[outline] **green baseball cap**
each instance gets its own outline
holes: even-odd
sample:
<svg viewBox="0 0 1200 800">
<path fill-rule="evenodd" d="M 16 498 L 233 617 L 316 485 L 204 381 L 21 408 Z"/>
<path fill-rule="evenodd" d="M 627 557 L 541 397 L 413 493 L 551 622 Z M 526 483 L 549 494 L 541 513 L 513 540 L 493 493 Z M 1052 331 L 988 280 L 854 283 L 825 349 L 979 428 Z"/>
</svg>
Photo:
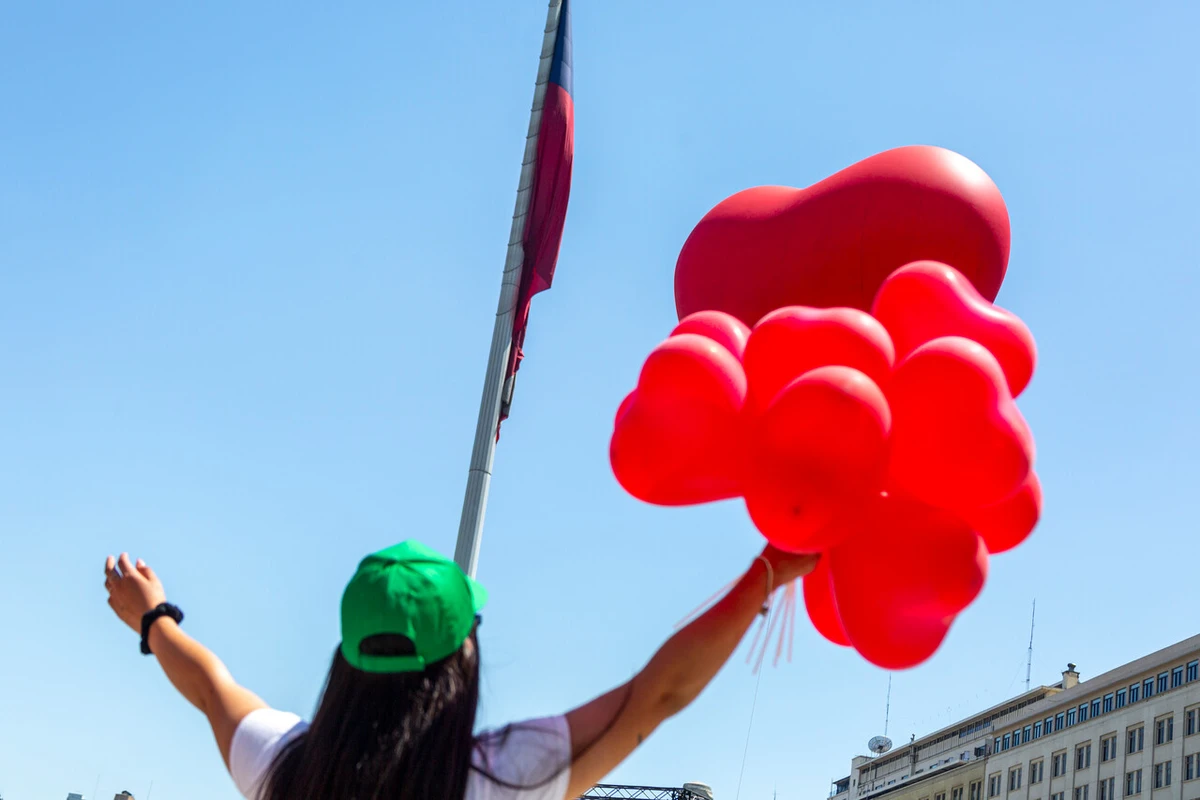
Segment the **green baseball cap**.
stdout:
<svg viewBox="0 0 1200 800">
<path fill-rule="evenodd" d="M 397 673 L 418 672 L 456 652 L 470 634 L 476 622 L 476 616 L 488 599 L 484 587 L 466 575 L 456 563 L 418 542 L 409 540 L 363 558 L 344 592 L 341 605 L 342 655 L 351 666 L 369 673 Z M 361 652 L 361 643 L 370 637 L 388 634 L 401 635 L 411 640 L 415 648 L 414 655 L 369 655 Z"/>
</svg>

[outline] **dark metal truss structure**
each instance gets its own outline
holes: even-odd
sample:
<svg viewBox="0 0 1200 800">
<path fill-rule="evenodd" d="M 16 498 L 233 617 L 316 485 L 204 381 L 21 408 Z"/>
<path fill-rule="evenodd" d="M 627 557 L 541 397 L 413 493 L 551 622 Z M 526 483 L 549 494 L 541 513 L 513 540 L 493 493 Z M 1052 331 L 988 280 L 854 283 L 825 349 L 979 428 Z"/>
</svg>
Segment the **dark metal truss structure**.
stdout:
<svg viewBox="0 0 1200 800">
<path fill-rule="evenodd" d="M 702 796 L 686 789 L 636 786 L 598 785 L 579 797 L 579 800 L 609 800 L 615 798 L 619 800 L 706 800 Z"/>
</svg>

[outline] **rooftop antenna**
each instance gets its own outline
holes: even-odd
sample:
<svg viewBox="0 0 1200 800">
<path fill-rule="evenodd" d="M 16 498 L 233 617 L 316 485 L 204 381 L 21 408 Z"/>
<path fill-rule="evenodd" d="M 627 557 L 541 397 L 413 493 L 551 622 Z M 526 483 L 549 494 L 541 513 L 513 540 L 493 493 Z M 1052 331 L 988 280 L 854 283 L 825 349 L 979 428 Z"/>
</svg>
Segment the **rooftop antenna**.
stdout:
<svg viewBox="0 0 1200 800">
<path fill-rule="evenodd" d="M 886 703 L 885 706 L 885 719 L 884 736 L 887 735 L 890 717 L 890 696 L 892 685 L 892 673 L 889 673 L 889 678 Z"/>
<path fill-rule="evenodd" d="M 890 697 L 892 682 L 892 674 L 889 672 L 889 677 L 887 695 L 887 700 L 885 708 L 885 720 L 884 735 L 872 737 L 868 743 L 868 749 L 876 755 L 881 755 L 889 751 L 893 745 L 892 741 L 887 737 L 887 733 L 890 716 Z"/>
<path fill-rule="evenodd" d="M 1031 670 L 1033 650 L 1034 633 L 1034 629 L 1036 613 L 1036 597 L 1033 601 L 1033 606 L 1031 616 L 1031 622 L 1030 637 L 1027 655 L 1027 668 L 1025 684 L 1025 691 L 1029 693 L 1031 684 Z"/>
</svg>

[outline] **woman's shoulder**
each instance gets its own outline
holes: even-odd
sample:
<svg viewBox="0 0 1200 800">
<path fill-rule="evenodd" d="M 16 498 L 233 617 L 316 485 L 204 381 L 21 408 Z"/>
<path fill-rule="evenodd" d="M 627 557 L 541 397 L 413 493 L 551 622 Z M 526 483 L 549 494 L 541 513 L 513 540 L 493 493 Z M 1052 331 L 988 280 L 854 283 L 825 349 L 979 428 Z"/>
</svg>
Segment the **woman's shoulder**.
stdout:
<svg viewBox="0 0 1200 800">
<path fill-rule="evenodd" d="M 560 716 L 525 721 L 481 734 L 477 739 L 472 761 L 474 765 L 468 787 L 467 800 L 561 800 L 565 794 L 570 775 L 571 753 L 570 731 L 565 717 Z"/>
<path fill-rule="evenodd" d="M 308 724 L 296 714 L 263 707 L 252 712 L 242 719 L 235 731 L 229 751 L 229 770 L 235 784 L 244 797 L 256 798 L 270 766 L 279 752 L 296 736 L 307 730 Z"/>
</svg>

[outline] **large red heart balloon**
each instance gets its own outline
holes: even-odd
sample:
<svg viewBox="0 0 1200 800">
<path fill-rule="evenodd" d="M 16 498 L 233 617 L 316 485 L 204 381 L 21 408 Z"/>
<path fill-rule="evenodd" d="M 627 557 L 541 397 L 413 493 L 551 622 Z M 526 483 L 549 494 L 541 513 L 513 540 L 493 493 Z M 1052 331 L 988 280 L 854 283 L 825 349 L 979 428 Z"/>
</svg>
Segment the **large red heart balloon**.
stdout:
<svg viewBox="0 0 1200 800">
<path fill-rule="evenodd" d="M 822 309 L 790 305 L 771 312 L 756 325 L 746 345 L 743 361 L 749 384 L 748 408 L 755 411 L 768 407 L 782 389 L 802 374 L 821 366 L 836 365 L 851 367 L 863 373 L 879 386 L 884 386 L 894 363 L 894 349 L 888 333 L 880 322 L 866 312 L 849 308 Z"/>
<path fill-rule="evenodd" d="M 824 366 L 808 372 L 788 385 L 756 422 L 752 430 L 750 461 L 744 488 L 747 509 L 757 528 L 775 548 L 794 553 L 819 553 L 835 543 L 841 529 L 830 524 L 841 513 L 860 504 L 877 491 L 887 467 L 887 440 L 892 418 L 882 390 L 862 372 L 845 366 Z"/>
<path fill-rule="evenodd" d="M 621 406 L 610 445 L 610 459 L 615 476 L 626 491 L 645 502 L 663 505 L 689 505 L 730 498 L 741 495 L 745 440 L 741 427 L 746 381 L 740 362 L 726 347 L 706 337 L 687 333 L 670 337 L 651 352 L 642 369 L 637 387 Z"/>
<path fill-rule="evenodd" d="M 927 659 L 941 643 L 955 616 L 978 596 L 987 577 L 988 555 L 981 538 L 959 517 L 894 493 L 882 496 L 851 522 L 852 534 L 827 554 L 837 610 L 845 631 L 856 650 L 875 665 L 891 669 L 909 668 Z"/>
<path fill-rule="evenodd" d="M 995 299 L 1005 274 L 1009 252 L 1009 218 L 999 190 L 983 170 L 963 156 L 938 147 L 912 145 L 871 156 L 805 189 L 771 186 L 748 189 L 723 201 L 708 213 L 691 233 L 678 258 L 675 275 L 676 308 L 681 318 L 700 310 L 722 310 L 752 326 L 770 311 L 789 305 L 869 309 L 878 288 L 891 272 L 909 262 L 928 259 L 955 265 L 989 301 Z"/>
<path fill-rule="evenodd" d="M 897 360 L 902 360 L 920 345 L 938 337 L 959 336 L 981 343 L 995 356 L 1003 370 L 1013 397 L 1018 396 L 1028 384 L 1034 371 L 1037 347 L 1029 329 L 1016 315 L 989 302 L 954 268 L 937 262 L 921 261 L 904 266 L 888 277 L 876 297 L 870 313 L 886 328 L 894 343 Z"/>
<path fill-rule="evenodd" d="M 1009 391 L 1001 367 L 988 350 L 976 342 L 959 337 L 943 337 L 924 344 L 898 364 L 886 389 L 893 416 L 889 483 L 936 507 L 965 511 L 998 503 L 1013 493 L 1026 480 L 1034 459 L 1033 438 Z"/>
</svg>

